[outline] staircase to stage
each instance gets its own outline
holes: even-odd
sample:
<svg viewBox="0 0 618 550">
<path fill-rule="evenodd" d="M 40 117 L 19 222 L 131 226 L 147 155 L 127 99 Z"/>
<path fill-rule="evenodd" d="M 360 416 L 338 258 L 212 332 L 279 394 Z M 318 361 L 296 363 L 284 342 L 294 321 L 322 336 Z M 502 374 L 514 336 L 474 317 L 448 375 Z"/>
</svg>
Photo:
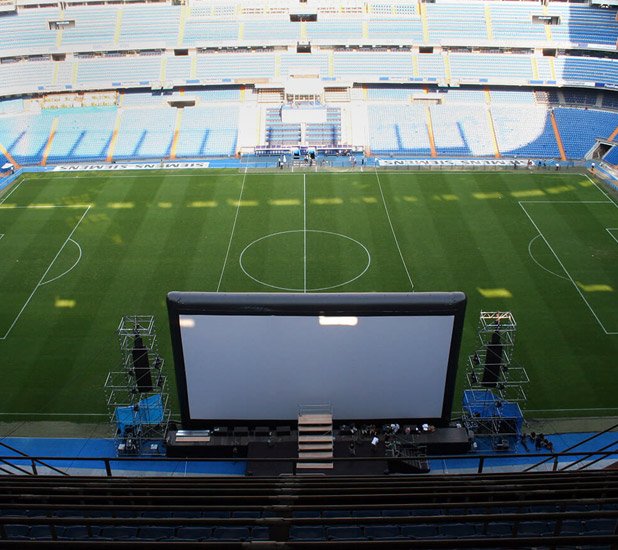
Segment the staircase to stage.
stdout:
<svg viewBox="0 0 618 550">
<path fill-rule="evenodd" d="M 298 457 L 297 470 L 322 470 L 333 469 L 333 432 L 332 411 L 329 405 L 302 406 L 298 416 Z"/>
</svg>

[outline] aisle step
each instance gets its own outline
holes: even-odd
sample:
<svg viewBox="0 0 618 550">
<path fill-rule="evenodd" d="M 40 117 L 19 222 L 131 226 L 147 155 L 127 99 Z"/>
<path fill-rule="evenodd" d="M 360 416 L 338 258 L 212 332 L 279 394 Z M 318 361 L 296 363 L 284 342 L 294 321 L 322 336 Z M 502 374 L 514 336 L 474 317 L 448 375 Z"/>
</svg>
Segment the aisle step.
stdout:
<svg viewBox="0 0 618 550">
<path fill-rule="evenodd" d="M 297 465 L 297 469 L 333 469 L 334 467 L 333 463 L 331 462 L 328 462 L 324 463 L 298 463 Z"/>
<path fill-rule="evenodd" d="M 327 424 L 332 425 L 332 415 L 324 414 L 301 414 L 298 418 L 299 425 L 312 424 Z"/>
</svg>

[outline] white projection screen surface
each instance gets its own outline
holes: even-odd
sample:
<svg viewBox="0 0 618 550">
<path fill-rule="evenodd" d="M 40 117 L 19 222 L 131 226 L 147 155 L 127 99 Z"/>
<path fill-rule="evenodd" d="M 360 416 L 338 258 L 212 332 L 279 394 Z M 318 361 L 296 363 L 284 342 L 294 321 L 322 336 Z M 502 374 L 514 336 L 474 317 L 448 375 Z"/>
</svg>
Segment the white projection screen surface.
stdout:
<svg viewBox="0 0 618 550">
<path fill-rule="evenodd" d="M 198 308 L 180 308 L 171 315 L 174 349 L 183 422 L 228 420 L 258 423 L 267 419 L 273 421 L 293 421 L 302 405 L 331 404 L 335 420 L 368 419 L 441 419 L 446 409 L 450 412 L 452 398 L 453 368 L 452 353 L 459 345 L 460 333 L 457 309 L 441 311 L 401 311 L 355 308 L 352 304 L 336 305 L 336 295 L 328 295 L 323 304 L 314 294 L 311 299 L 300 298 L 299 312 L 292 306 L 282 311 L 274 295 L 265 295 L 265 300 L 276 302 L 256 312 L 254 308 L 225 309 L 217 303 Z M 318 308 L 311 306 L 317 298 Z"/>
</svg>

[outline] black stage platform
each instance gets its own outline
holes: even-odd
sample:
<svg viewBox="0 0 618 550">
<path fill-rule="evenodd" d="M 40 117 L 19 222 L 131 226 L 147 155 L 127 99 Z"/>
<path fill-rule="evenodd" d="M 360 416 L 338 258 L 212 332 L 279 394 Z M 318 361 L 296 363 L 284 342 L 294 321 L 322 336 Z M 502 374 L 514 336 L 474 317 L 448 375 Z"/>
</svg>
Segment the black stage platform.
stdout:
<svg viewBox="0 0 618 550">
<path fill-rule="evenodd" d="M 285 459 L 294 459 L 298 456 L 297 447 L 297 432 L 293 431 L 285 435 L 278 435 L 274 429 L 272 436 L 248 434 L 238 435 L 218 435 L 214 433 L 206 436 L 193 432 L 192 436 L 177 436 L 180 432 L 170 431 L 167 440 L 167 456 L 177 458 L 233 458 L 247 461 L 247 475 L 259 476 L 294 475 L 294 461 Z M 342 436 L 335 431 L 334 442 L 334 468 L 327 470 L 299 470 L 296 474 L 357 475 L 382 475 L 390 470 L 395 471 L 411 471 L 405 467 L 399 470 L 401 461 L 396 465 L 388 455 L 383 436 L 374 450 L 369 439 L 347 434 Z M 432 432 L 397 436 L 398 442 L 404 446 L 413 446 L 422 448 L 427 455 L 455 454 L 464 454 L 470 450 L 470 442 L 466 428 L 449 427 L 436 430 Z M 350 456 L 350 441 L 355 441 L 355 456 Z M 370 460 L 356 460 L 360 458 L 370 458 Z"/>
<path fill-rule="evenodd" d="M 355 457 L 350 456 L 348 442 L 336 440 L 334 444 L 334 458 L 350 460 L 333 460 L 334 469 L 322 470 L 308 470 L 298 469 L 295 475 L 314 475 L 318 474 L 333 475 L 382 475 L 388 472 L 388 464 L 384 444 L 380 443 L 374 452 L 369 441 L 358 441 L 355 447 Z M 288 458 L 297 456 L 297 442 L 279 442 L 270 446 L 266 443 L 258 442 L 250 443 L 248 449 L 247 475 L 260 476 L 267 476 L 290 475 L 294 474 L 294 466 L 291 462 L 265 461 L 254 462 L 253 458 Z M 362 457 L 372 458 L 370 460 L 356 460 Z"/>
</svg>

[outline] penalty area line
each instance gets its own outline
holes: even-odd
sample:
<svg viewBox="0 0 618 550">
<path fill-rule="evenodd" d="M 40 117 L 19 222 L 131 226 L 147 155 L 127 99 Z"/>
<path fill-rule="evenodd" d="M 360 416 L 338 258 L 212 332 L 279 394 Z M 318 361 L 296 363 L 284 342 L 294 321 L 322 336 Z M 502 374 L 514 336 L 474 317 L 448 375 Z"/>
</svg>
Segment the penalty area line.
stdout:
<svg viewBox="0 0 618 550">
<path fill-rule="evenodd" d="M 538 233 L 554 256 L 564 272 L 588 308 L 603 331 L 607 335 L 616 335 L 618 332 L 614 332 L 608 331 L 584 295 L 580 288 L 567 269 L 556 252 L 538 226 L 530 214 L 529 214 L 524 205 L 524 201 L 519 201 L 520 206 Z M 547 202 L 547 204 L 551 204 L 551 202 Z"/>
<path fill-rule="evenodd" d="M 89 204 L 86 209 L 54 257 L 23 306 L 4 335 L 0 340 L 4 340 L 7 338 L 14 327 L 32 299 L 36 292 L 42 285 L 45 278 L 67 244 L 72 238 L 73 235 L 91 208 Z"/>
<path fill-rule="evenodd" d="M 216 292 L 219 292 L 223 278 L 229 255 L 231 248 L 236 225 L 239 214 L 247 173 L 247 168 L 245 168 L 242 181 L 241 187 L 234 219 L 229 241 L 219 280 L 217 287 Z"/>
<path fill-rule="evenodd" d="M 27 178 L 23 178 L 13 187 L 11 189 L 0 201 L 0 204 L 3 204 L 12 194 L 24 181 L 27 181 Z"/>
<path fill-rule="evenodd" d="M 414 290 L 414 284 L 407 266 L 399 243 L 393 225 L 383 191 L 379 175 L 377 169 L 375 171 L 375 175 L 385 211 L 387 218 L 394 240 L 397 249 L 409 282 L 412 290 Z"/>
</svg>

